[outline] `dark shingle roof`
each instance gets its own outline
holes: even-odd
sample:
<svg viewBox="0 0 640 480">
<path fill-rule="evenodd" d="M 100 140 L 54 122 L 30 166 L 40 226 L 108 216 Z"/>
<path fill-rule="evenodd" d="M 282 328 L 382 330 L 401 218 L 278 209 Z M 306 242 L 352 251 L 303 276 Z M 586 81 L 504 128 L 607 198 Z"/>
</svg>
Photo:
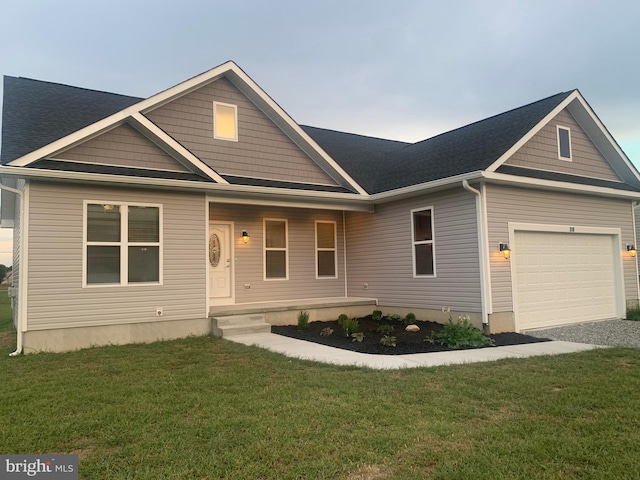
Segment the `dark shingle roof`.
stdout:
<svg viewBox="0 0 640 480">
<path fill-rule="evenodd" d="M 368 139 L 363 142 L 371 151 L 363 155 L 352 153 L 346 144 L 350 137 L 346 137 L 338 132 L 304 127 L 308 134 L 324 149 L 359 183 L 370 193 L 377 193 L 485 169 L 498 159 L 559 104 L 573 92 L 564 92 L 516 109 L 497 115 L 413 144 L 394 144 L 382 139 L 378 145 L 373 141 L 378 139 Z M 355 137 L 353 145 L 356 150 L 360 140 Z"/>
<path fill-rule="evenodd" d="M 640 192 L 640 185 L 632 185 L 625 183 L 614 181 L 568 174 L 556 172 L 539 170 L 508 165 L 502 165 L 495 171 L 498 173 L 539 179 L 572 183 L 602 187 L 612 188 L 616 189 L 636 192 Z"/>
<path fill-rule="evenodd" d="M 573 92 L 564 92 L 413 144 L 306 126 L 301 126 L 346 172 L 368 192 L 373 194 L 485 169 L 498 159 L 568 96 Z M 23 78 L 5 77 L 1 161 L 4 164 L 134 104 L 143 99 Z M 198 174 L 154 173 L 150 170 L 120 169 L 104 166 L 76 166 L 63 162 L 41 161 L 32 165 L 36 168 L 50 168 L 122 175 L 161 176 L 165 178 L 182 178 L 197 181 L 207 181 Z M 230 184 L 257 185 L 285 188 L 308 188 L 289 182 L 229 177 Z M 498 171 L 544 179 L 538 171 L 526 169 L 514 170 L 503 165 Z M 563 175 L 563 181 L 597 185 L 587 178 Z M 341 187 L 308 187 L 313 190 L 334 191 L 349 191 Z M 622 183 L 610 182 L 612 188 L 634 190 L 635 188 Z M 553 179 L 562 180 L 556 175 Z"/>
<path fill-rule="evenodd" d="M 111 175 L 167 179 L 183 180 L 205 182 L 212 182 L 209 178 L 203 176 L 196 173 L 167 171 L 125 167 L 85 163 L 50 160 L 45 159 L 37 161 L 31 164 L 29 168 L 64 171 L 105 174 Z"/>
<path fill-rule="evenodd" d="M 0 163 L 5 164 L 11 161 L 138 102 L 140 98 L 127 96 L 18 77 L 5 76 L 2 131 L 2 144 Z"/>
<path fill-rule="evenodd" d="M 266 179 L 247 177 L 243 177 L 232 175 L 224 175 L 223 173 L 222 177 L 231 184 L 236 185 L 258 186 L 280 188 L 285 188 L 298 190 L 318 191 L 340 193 L 356 193 L 353 191 L 341 186 L 310 184 L 295 182 Z"/>
<path fill-rule="evenodd" d="M 383 139 L 307 126 L 300 127 L 317 142 L 321 147 L 326 152 L 351 175 L 362 188 L 371 193 L 376 183 L 379 173 L 376 169 L 378 165 L 384 164 L 386 153 L 398 150 L 412 144 L 405 142 Z"/>
</svg>

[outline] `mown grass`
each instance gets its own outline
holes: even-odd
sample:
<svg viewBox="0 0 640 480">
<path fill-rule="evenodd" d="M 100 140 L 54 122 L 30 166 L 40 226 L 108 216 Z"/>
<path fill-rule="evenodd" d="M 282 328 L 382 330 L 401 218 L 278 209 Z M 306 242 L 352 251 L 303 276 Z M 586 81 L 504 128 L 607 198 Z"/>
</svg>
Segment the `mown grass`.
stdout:
<svg viewBox="0 0 640 480">
<path fill-rule="evenodd" d="M 575 354 L 426 369 L 379 371 L 323 365 L 293 359 L 208 336 L 144 345 L 98 348 L 63 354 L 41 354 L 9 358 L 12 344 L 0 347 L 0 453 L 78 453 L 81 479 L 478 479 L 640 479 L 640 397 L 640 350 L 615 348 Z"/>
</svg>

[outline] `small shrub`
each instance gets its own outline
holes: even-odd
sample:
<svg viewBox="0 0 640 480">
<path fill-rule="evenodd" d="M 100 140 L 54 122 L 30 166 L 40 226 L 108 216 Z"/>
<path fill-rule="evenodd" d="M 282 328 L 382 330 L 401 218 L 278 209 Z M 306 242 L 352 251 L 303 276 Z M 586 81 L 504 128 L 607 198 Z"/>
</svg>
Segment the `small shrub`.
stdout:
<svg viewBox="0 0 640 480">
<path fill-rule="evenodd" d="M 403 322 L 403 318 L 401 315 L 397 314 L 389 314 L 385 317 L 388 321 L 401 323 Z"/>
<path fill-rule="evenodd" d="M 351 333 L 352 342 L 362 342 L 364 338 L 364 334 L 361 332 Z"/>
<path fill-rule="evenodd" d="M 428 343 L 432 345 L 436 343 L 437 339 L 434 331 L 431 331 L 423 340 L 423 342 Z"/>
<path fill-rule="evenodd" d="M 301 330 L 305 330 L 308 328 L 309 320 L 309 312 L 307 311 L 300 311 L 297 318 L 298 329 Z"/>
<path fill-rule="evenodd" d="M 415 323 L 416 321 L 416 317 L 414 313 L 408 313 L 404 319 L 404 323 L 405 325 L 409 325 Z"/>
<path fill-rule="evenodd" d="M 338 318 L 338 324 L 342 326 L 344 325 L 344 322 L 349 320 L 349 317 L 345 314 L 340 314 Z"/>
<path fill-rule="evenodd" d="M 384 346 L 389 347 L 396 347 L 396 342 L 397 338 L 394 336 L 385 335 L 380 339 L 380 343 Z"/>
<path fill-rule="evenodd" d="M 330 327 L 326 327 L 321 330 L 320 333 L 321 336 L 329 336 L 333 334 L 334 330 Z"/>
<path fill-rule="evenodd" d="M 468 315 L 461 315 L 457 322 L 453 323 L 451 317 L 445 325 L 443 331 L 436 336 L 437 342 L 450 348 L 455 349 L 465 346 L 480 347 L 494 344 L 493 340 L 486 336 L 478 329 L 470 323 Z"/>
<path fill-rule="evenodd" d="M 351 337 L 352 334 L 358 331 L 359 327 L 359 323 L 357 319 L 353 318 L 349 318 L 347 317 L 341 324 L 342 327 L 344 332 L 347 337 Z"/>
<path fill-rule="evenodd" d="M 372 314 L 372 319 L 377 322 L 381 321 L 383 317 L 382 311 L 378 310 L 374 310 Z"/>
<path fill-rule="evenodd" d="M 392 325 L 388 324 L 384 324 L 377 328 L 377 332 L 384 335 L 389 335 L 395 332 L 395 327 Z"/>
<path fill-rule="evenodd" d="M 635 321 L 640 321 L 640 307 L 634 307 L 627 309 L 626 315 L 626 319 L 628 320 Z"/>
</svg>

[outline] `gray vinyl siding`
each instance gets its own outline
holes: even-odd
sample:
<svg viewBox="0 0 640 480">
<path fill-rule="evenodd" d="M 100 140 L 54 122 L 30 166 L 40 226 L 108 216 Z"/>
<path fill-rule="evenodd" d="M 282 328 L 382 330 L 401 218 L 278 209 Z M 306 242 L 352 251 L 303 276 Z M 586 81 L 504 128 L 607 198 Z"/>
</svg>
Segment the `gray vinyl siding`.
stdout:
<svg viewBox="0 0 640 480">
<path fill-rule="evenodd" d="M 509 241 L 508 222 L 595 227 L 621 228 L 622 245 L 634 242 L 633 221 L 630 201 L 574 194 L 488 185 L 487 190 L 487 207 L 492 299 L 493 313 L 513 311 L 510 262 L 498 254 L 498 246 L 500 241 Z M 638 298 L 635 260 L 623 255 L 623 268 L 626 300 Z"/>
<path fill-rule="evenodd" d="M 242 176 L 301 182 L 305 182 L 336 185 L 335 181 L 314 162 L 261 111 L 254 104 L 226 79 L 222 78 L 199 89 L 147 113 L 147 117 L 168 133 L 218 173 Z M 213 139 L 213 101 L 237 105 L 238 129 L 238 142 Z"/>
<path fill-rule="evenodd" d="M 321 210 L 210 203 L 210 221 L 234 222 L 235 292 L 236 303 L 244 303 L 339 297 L 345 296 L 344 268 L 344 244 L 342 212 Z M 289 280 L 264 280 L 263 258 L 264 254 L 263 219 L 286 219 L 288 223 Z M 337 233 L 337 250 L 338 266 L 336 279 L 322 278 L 316 280 L 315 225 L 315 220 L 335 221 Z M 245 245 L 239 240 L 243 229 L 250 234 L 250 242 Z M 244 284 L 249 284 L 250 288 L 246 289 Z"/>
<path fill-rule="evenodd" d="M 415 308 L 440 309 L 445 306 L 457 311 L 481 312 L 481 297 L 475 196 L 460 187 L 426 196 L 376 206 L 374 214 L 360 213 L 347 213 L 347 248 L 348 296 L 364 296 L 376 298 L 381 305 Z M 433 206 L 436 278 L 413 278 L 411 209 Z M 368 283 L 368 289 L 363 288 Z"/>
<path fill-rule="evenodd" d="M 19 313 L 19 287 L 21 279 L 20 274 L 20 267 L 21 269 L 20 259 L 21 245 L 23 232 L 20 214 L 20 206 L 23 201 L 28 202 L 28 198 L 24 199 L 17 198 L 18 196 L 14 194 L 15 198 L 14 208 L 13 247 L 12 286 L 15 293 L 11 300 L 12 311 L 12 315 L 14 326 L 17 326 L 17 321 Z M 15 186 L 19 190 L 25 192 L 26 188 L 26 182 L 22 179 L 18 179 Z M 26 202 L 24 209 L 27 211 L 29 206 Z"/>
<path fill-rule="evenodd" d="M 565 109 L 547 124 L 512 156 L 504 163 L 511 165 L 544 170 L 616 181 L 620 181 L 619 177 L 568 111 Z M 558 159 L 557 125 L 570 128 L 572 161 Z"/>
<path fill-rule="evenodd" d="M 206 215 L 204 195 L 158 191 L 72 186 L 31 182 L 30 187 L 28 300 L 28 330 L 162 321 L 199 319 L 206 317 L 206 266 L 204 254 L 206 250 Z M 163 285 L 98 286 L 82 287 L 83 200 L 161 204 L 163 208 Z M 156 317 L 156 307 L 163 307 L 163 318 Z"/>
<path fill-rule="evenodd" d="M 99 164 L 130 167 L 185 172 L 189 170 L 128 124 L 123 124 L 99 136 L 89 140 L 51 158 L 59 160 L 66 160 Z"/>
</svg>

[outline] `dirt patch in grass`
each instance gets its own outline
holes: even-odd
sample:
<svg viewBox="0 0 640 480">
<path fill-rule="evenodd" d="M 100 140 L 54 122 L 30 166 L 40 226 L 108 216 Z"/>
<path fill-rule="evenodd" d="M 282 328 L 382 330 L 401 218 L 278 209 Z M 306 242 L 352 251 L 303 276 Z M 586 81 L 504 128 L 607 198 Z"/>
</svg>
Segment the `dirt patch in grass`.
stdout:
<svg viewBox="0 0 640 480">
<path fill-rule="evenodd" d="M 15 339 L 15 336 L 13 332 L 9 331 L 0 331 L 0 348 L 3 348 L 12 346 L 15 342 L 14 337 Z"/>
<path fill-rule="evenodd" d="M 301 331 L 295 326 L 272 326 L 272 332 L 280 335 L 362 353 L 392 355 L 449 351 L 452 349 L 437 343 L 433 338 L 443 330 L 443 325 L 435 322 L 427 321 L 417 321 L 413 323 L 421 329 L 417 332 L 409 332 L 405 330 L 405 325 L 398 322 L 391 322 L 384 320 L 377 323 L 370 315 L 359 319 L 359 327 L 358 332 L 365 334 L 362 342 L 355 341 L 351 338 L 347 338 L 337 320 L 333 321 L 318 321 L 309 323 L 308 328 Z M 495 346 L 505 346 L 550 341 L 546 339 L 542 339 L 516 333 L 502 333 L 488 336 L 495 341 Z M 396 336 L 396 347 L 384 346 L 379 341 L 384 335 L 377 331 L 381 325 L 393 325 L 394 331 L 388 335 Z M 331 335 L 321 335 L 328 327 L 334 331 Z"/>
</svg>

